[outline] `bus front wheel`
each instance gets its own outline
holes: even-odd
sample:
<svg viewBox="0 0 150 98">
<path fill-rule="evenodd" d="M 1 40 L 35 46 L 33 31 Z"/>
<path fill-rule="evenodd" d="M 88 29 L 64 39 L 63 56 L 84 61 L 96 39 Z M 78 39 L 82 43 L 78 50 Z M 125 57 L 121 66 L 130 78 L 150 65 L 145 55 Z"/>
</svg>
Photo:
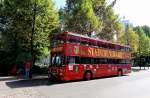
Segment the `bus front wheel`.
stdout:
<svg viewBox="0 0 150 98">
<path fill-rule="evenodd" d="M 55 77 L 51 74 L 53 73 L 48 73 L 48 78 L 49 80 L 53 80 L 54 78 Z"/>
<path fill-rule="evenodd" d="M 91 80 L 92 78 L 92 72 L 88 71 L 86 71 L 84 75 L 84 80 Z"/>
</svg>

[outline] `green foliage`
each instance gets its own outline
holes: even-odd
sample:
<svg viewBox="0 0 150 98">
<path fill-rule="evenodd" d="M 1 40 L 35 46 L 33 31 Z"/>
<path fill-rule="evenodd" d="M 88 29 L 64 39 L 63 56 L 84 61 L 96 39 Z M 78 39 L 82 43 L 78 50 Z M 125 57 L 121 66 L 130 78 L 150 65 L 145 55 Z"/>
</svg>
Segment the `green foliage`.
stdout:
<svg viewBox="0 0 150 98">
<path fill-rule="evenodd" d="M 67 6 L 64 10 L 65 24 L 65 31 L 69 31 L 82 34 L 88 34 L 94 31 L 95 31 L 98 37 L 102 39 L 109 40 L 111 40 L 112 42 L 113 38 L 114 32 L 118 33 L 119 31 L 120 33 L 122 28 L 121 23 L 121 22 L 118 16 L 114 14 L 113 7 L 115 4 L 116 0 L 114 0 L 114 1 L 111 5 L 107 5 L 106 1 L 104 0 L 67 0 Z"/>
<path fill-rule="evenodd" d="M 132 54 L 133 53 L 137 53 L 138 52 L 139 42 L 139 36 L 134 32 L 132 27 L 127 27 L 126 31 L 128 38 L 128 43 L 131 49 Z"/>
<path fill-rule="evenodd" d="M 50 47 L 49 46 L 49 40 L 48 38 L 49 34 L 53 32 L 57 29 L 58 29 L 59 25 L 59 17 L 58 13 L 54 8 L 54 2 L 53 4 L 52 0 L 37 0 L 36 14 L 35 16 L 36 18 L 35 23 L 34 42 L 33 40 L 34 45 L 34 49 L 36 54 L 37 54 L 37 56 L 47 55 L 48 53 L 46 52 L 49 52 L 44 50 L 48 50 L 46 48 Z"/>
<path fill-rule="evenodd" d="M 111 40 L 112 42 L 114 32 L 115 32 L 119 33 L 120 31 L 121 23 L 120 25 L 120 20 L 118 16 L 114 14 L 113 5 L 114 7 L 115 3 L 114 1 L 111 5 L 107 5 L 105 0 L 93 0 L 93 6 L 95 14 L 102 20 L 102 28 L 101 32 L 98 32 L 99 37 L 102 39 Z"/>
<path fill-rule="evenodd" d="M 133 27 L 128 24 L 126 27 L 126 28 L 125 32 L 123 32 L 118 34 L 118 39 L 119 43 L 126 44 L 128 44 L 130 46 L 131 50 L 132 53 L 134 57 L 149 56 L 150 56 L 150 37 L 148 35 L 149 30 L 147 29 L 150 27 L 146 26 L 141 26 Z"/>
<path fill-rule="evenodd" d="M 101 29 L 101 27 L 100 29 L 101 23 L 99 21 L 98 17 L 96 17 L 92 7 L 92 3 L 91 0 L 82 0 L 81 5 L 81 13 L 85 13 L 86 19 L 90 21 L 88 22 L 92 24 L 91 25 L 93 29 L 93 30 L 98 31 Z"/>
<path fill-rule="evenodd" d="M 123 44 L 129 45 L 131 50 L 131 54 L 132 53 L 134 57 L 137 56 L 139 45 L 139 36 L 133 29 L 133 27 L 128 24 L 126 27 L 126 28 L 125 32 L 120 32 L 118 35 L 118 41 Z"/>
<path fill-rule="evenodd" d="M 77 0 L 75 1 L 71 0 L 67 0 L 67 7 L 65 9 L 65 19 L 66 17 L 65 25 L 65 29 L 66 31 L 70 31 L 82 34 L 87 34 L 93 31 L 101 31 L 102 26 L 100 25 L 102 24 L 100 18 L 96 16 L 94 12 L 93 7 L 91 0 Z"/>
<path fill-rule="evenodd" d="M 144 32 L 142 28 L 142 27 L 139 26 L 134 28 L 135 32 L 139 35 L 139 45 L 138 52 L 138 56 L 149 56 L 150 54 L 150 39 Z"/>
<path fill-rule="evenodd" d="M 146 25 L 145 25 L 143 26 L 142 27 L 142 28 L 145 34 L 150 37 L 150 27 Z"/>
<path fill-rule="evenodd" d="M 49 34 L 58 29 L 59 25 L 59 16 L 57 10 L 55 10 L 53 1 L 51 0 L 5 0 L 1 3 L 0 9 L 1 13 L 0 14 L 0 24 L 1 24 L 0 28 L 0 32 L 2 32 L 2 40 L 3 44 L 2 48 L 14 55 L 10 58 L 12 58 L 14 62 L 23 62 L 27 60 L 32 58 L 33 54 L 32 56 L 33 53 L 36 59 L 40 58 L 38 57 L 40 56 L 47 55 L 49 44 L 49 37 L 48 39 Z M 33 51 L 30 50 L 32 50 L 31 48 L 33 47 Z"/>
</svg>

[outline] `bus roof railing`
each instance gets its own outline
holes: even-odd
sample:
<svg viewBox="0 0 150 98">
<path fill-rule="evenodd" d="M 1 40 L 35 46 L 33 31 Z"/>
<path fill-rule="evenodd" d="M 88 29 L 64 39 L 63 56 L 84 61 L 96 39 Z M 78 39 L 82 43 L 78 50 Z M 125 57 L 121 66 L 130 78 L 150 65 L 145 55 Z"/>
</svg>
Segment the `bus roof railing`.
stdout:
<svg viewBox="0 0 150 98">
<path fill-rule="evenodd" d="M 114 43 L 110 41 L 104 40 L 97 38 L 90 37 L 86 35 L 83 35 L 71 32 L 63 32 L 55 34 L 56 35 L 57 35 L 65 33 L 68 35 L 72 35 L 76 37 L 85 38 L 90 39 L 96 41 L 100 41 L 100 42 L 109 44 L 118 45 L 124 47 L 130 48 L 129 45 L 123 45 L 118 43 Z"/>
</svg>

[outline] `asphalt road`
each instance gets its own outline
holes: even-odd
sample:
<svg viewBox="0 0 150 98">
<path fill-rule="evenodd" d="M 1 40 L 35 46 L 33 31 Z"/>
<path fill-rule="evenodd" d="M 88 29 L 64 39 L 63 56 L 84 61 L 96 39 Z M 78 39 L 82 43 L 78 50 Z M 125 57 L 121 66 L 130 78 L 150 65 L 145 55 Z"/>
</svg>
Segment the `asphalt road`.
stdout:
<svg viewBox="0 0 150 98">
<path fill-rule="evenodd" d="M 8 77 L 6 78 L 0 77 L 0 98 L 150 98 L 150 70 L 146 70 L 144 71 L 134 72 L 128 75 L 120 77 L 113 77 L 96 79 L 89 81 L 79 81 L 63 83 L 53 83 L 49 81 L 45 78 L 36 78 L 30 81 L 19 81 L 12 77 Z"/>
</svg>

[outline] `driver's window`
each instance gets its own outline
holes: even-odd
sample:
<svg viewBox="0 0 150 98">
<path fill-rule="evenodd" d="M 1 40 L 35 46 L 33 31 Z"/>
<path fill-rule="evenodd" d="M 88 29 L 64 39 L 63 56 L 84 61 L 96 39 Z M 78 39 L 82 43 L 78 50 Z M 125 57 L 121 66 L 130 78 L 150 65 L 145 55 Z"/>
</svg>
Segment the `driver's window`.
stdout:
<svg viewBox="0 0 150 98">
<path fill-rule="evenodd" d="M 52 61 L 51 62 L 53 65 L 55 62 L 55 57 L 56 55 L 55 54 L 51 56 Z"/>
<path fill-rule="evenodd" d="M 60 56 L 56 56 L 56 62 L 59 66 L 61 63 L 61 57 Z"/>
</svg>

